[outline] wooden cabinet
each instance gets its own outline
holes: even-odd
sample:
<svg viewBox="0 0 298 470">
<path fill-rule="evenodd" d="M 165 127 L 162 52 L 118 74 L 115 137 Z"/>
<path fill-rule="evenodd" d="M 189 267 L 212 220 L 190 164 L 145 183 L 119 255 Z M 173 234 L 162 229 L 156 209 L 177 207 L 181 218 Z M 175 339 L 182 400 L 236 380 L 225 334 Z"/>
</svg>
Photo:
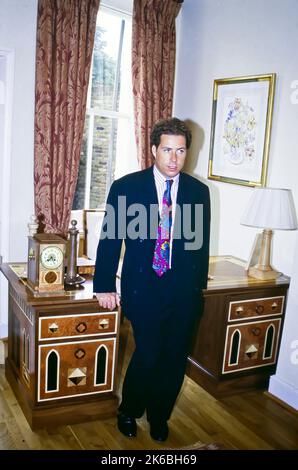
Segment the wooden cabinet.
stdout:
<svg viewBox="0 0 298 470">
<path fill-rule="evenodd" d="M 117 360 L 119 327 L 119 318 L 118 311 L 112 312 L 100 308 L 96 298 L 93 298 L 91 279 L 77 289 L 73 288 L 60 295 L 33 294 L 26 286 L 26 281 L 17 276 L 12 265 L 4 264 L 0 268 L 9 281 L 9 329 L 8 356 L 5 366 L 6 376 L 18 400 L 29 423 L 33 429 L 45 426 L 75 423 L 115 415 L 119 403 L 115 393 L 115 377 Z"/>
<path fill-rule="evenodd" d="M 204 292 L 204 310 L 197 329 L 192 350 L 188 360 L 187 374 L 212 394 L 217 397 L 235 393 L 257 387 L 266 387 L 270 376 L 275 371 L 283 323 L 287 292 L 289 285 L 289 278 L 283 275 L 272 281 L 261 281 L 247 276 L 243 262 L 233 257 L 211 257 L 210 263 L 208 287 Z"/>
</svg>

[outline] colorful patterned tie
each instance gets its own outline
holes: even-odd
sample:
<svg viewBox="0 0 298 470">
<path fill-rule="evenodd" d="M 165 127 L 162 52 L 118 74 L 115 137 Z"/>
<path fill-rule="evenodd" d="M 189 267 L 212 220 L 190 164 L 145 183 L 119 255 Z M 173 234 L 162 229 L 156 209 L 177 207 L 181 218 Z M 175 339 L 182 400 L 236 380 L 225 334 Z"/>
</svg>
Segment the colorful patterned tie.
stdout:
<svg viewBox="0 0 298 470">
<path fill-rule="evenodd" d="M 170 255 L 170 241 L 172 221 L 172 211 L 171 190 L 171 186 L 174 180 L 166 180 L 166 189 L 163 196 L 161 216 L 158 228 L 157 237 L 154 253 L 153 262 L 152 266 L 157 275 L 160 277 L 169 269 Z"/>
</svg>

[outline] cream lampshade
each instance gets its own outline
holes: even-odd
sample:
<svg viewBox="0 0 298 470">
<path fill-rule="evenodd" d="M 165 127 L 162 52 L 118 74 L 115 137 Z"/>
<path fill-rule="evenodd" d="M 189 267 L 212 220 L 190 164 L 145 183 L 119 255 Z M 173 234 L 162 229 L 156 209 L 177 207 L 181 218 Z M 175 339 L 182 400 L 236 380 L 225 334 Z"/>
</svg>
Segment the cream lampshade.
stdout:
<svg viewBox="0 0 298 470">
<path fill-rule="evenodd" d="M 271 252 L 272 230 L 297 230 L 297 220 L 293 198 L 291 190 L 287 189 L 269 188 L 255 188 L 246 210 L 243 215 L 240 223 L 247 226 L 263 228 L 260 252 L 257 264 L 249 268 L 248 274 L 253 277 L 260 279 L 275 279 L 282 274 L 273 269 L 270 264 Z"/>
</svg>

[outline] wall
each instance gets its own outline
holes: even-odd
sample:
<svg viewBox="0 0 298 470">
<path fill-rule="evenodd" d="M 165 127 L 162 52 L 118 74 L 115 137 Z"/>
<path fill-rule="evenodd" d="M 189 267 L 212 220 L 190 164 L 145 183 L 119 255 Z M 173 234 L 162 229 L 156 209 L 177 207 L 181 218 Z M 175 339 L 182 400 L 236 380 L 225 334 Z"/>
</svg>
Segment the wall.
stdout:
<svg viewBox="0 0 298 470">
<path fill-rule="evenodd" d="M 26 259 L 27 243 L 27 225 L 30 215 L 33 211 L 33 142 L 34 108 L 35 60 L 35 49 L 37 0 L 0 0 L 0 50 L 10 50 L 14 55 L 14 66 L 13 101 L 11 121 L 11 143 L 9 152 L 5 155 L 7 175 L 1 175 L 3 181 L 7 176 L 6 183 L 9 190 L 5 196 L 7 202 L 0 201 L 9 205 L 9 220 L 0 220 L 5 227 L 8 233 L 9 244 L 4 261 L 11 260 L 21 261 Z M 1 303 L 0 318 L 0 328 L 7 323 L 7 311 Z M 1 298 L 5 295 L 3 285 L 1 280 Z"/>
<path fill-rule="evenodd" d="M 4 195 L 6 190 L 4 174 L 5 162 L 6 161 L 5 157 L 8 150 L 6 145 L 8 140 L 5 135 L 6 123 L 8 124 L 9 116 L 8 106 L 11 110 L 11 102 L 9 107 L 7 80 L 8 76 L 8 56 L 13 57 L 10 51 L 0 51 L 0 166 L 1 170 L 0 175 L 0 251 L 1 261 L 7 251 L 8 242 L 8 238 L 4 231 L 4 227 L 2 223 L 5 214 Z M 7 309 L 7 283 L 3 276 L 0 276 L 0 338 L 7 336 L 7 327 L 2 325 L 1 318 L 1 312 L 4 308 L 5 313 Z M 4 346 L 0 344 L 0 363 L 3 363 L 4 359 Z"/>
<path fill-rule="evenodd" d="M 213 81 L 218 78 L 261 74 L 276 72 L 277 78 L 268 171 L 267 186 L 291 188 L 298 211 L 298 191 L 297 182 L 298 166 L 297 151 L 298 105 L 291 102 L 291 83 L 298 79 L 297 58 L 298 28 L 298 2 L 294 0 L 227 0 L 185 0 L 179 21 L 179 28 L 174 115 L 189 120 L 194 130 L 194 146 L 190 155 L 189 170 L 203 180 L 207 178 L 211 120 Z M 242 186 L 207 180 L 212 199 L 212 231 L 211 250 L 212 254 L 231 254 L 247 260 L 257 230 L 239 225 L 239 221 L 253 189 Z M 290 347 L 293 338 L 298 339 L 297 303 L 291 301 L 294 296 L 294 286 L 297 281 L 298 273 L 293 262 L 298 232 L 278 232 L 274 233 L 273 254 L 273 265 L 286 274 L 293 276 L 277 373 L 283 382 L 288 380 L 292 392 L 282 398 L 295 407 L 298 401 L 293 400 L 293 396 L 298 397 L 298 367 L 291 362 Z"/>
<path fill-rule="evenodd" d="M 0 20 L 0 48 L 13 50 L 15 54 L 14 72 L 15 72 L 13 95 L 12 135 L 11 154 L 10 208 L 11 217 L 9 226 L 10 238 L 10 247 L 9 256 L 11 260 L 26 260 L 27 240 L 25 236 L 28 220 L 33 208 L 33 141 L 34 107 L 35 65 L 35 49 L 36 27 L 37 0 L 0 0 L 1 13 Z"/>
<path fill-rule="evenodd" d="M 295 252 L 290 290 L 286 314 L 281 346 L 276 374 L 270 378 L 269 392 L 288 404 L 295 409 L 298 410 L 298 320 L 297 316 L 298 310 L 298 240 L 297 240 Z"/>
</svg>

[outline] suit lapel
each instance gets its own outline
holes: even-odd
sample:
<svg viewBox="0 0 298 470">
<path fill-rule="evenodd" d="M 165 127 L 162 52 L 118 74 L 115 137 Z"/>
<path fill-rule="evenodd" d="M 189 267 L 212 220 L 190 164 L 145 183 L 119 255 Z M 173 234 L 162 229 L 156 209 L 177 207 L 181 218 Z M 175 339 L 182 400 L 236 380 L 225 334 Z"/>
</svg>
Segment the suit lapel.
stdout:
<svg viewBox="0 0 298 470">
<path fill-rule="evenodd" d="M 179 259 L 180 253 L 183 252 L 184 237 L 183 234 L 183 206 L 187 201 L 187 186 L 184 173 L 180 173 L 176 204 L 176 214 L 177 212 L 177 206 L 181 207 L 180 208 L 180 218 L 175 216 L 174 227 L 174 234 L 180 234 L 179 238 L 174 238 L 172 246 L 172 261 L 171 265 L 172 269 L 176 266 Z"/>
<path fill-rule="evenodd" d="M 152 166 L 145 170 L 144 170 L 143 174 L 144 178 L 142 182 L 142 189 L 143 193 L 142 197 L 144 201 L 144 204 L 148 205 L 153 204 L 158 204 L 158 198 L 155 183 L 153 171 L 153 166 Z"/>
<path fill-rule="evenodd" d="M 145 206 L 147 213 L 147 236 L 150 240 L 150 247 L 152 244 L 152 251 L 154 248 L 156 238 L 153 238 L 150 235 L 150 226 L 151 222 L 150 217 L 151 212 L 150 211 L 150 206 L 155 204 L 158 210 L 158 197 L 154 178 L 153 169 L 153 165 L 146 170 L 142 171 L 139 189 L 138 190 L 140 194 L 138 194 L 137 199 Z M 154 237 L 156 237 L 157 233 L 157 227 L 154 231 Z M 159 221 L 159 214 L 158 216 L 158 221 L 157 225 L 158 225 Z"/>
</svg>

